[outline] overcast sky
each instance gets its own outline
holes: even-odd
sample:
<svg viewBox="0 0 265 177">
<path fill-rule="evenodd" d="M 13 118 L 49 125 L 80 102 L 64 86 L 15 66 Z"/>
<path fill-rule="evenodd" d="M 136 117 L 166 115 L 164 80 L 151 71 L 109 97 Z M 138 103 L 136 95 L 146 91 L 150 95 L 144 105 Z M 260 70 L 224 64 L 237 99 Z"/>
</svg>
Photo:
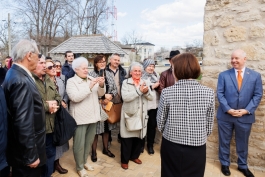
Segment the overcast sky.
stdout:
<svg viewBox="0 0 265 177">
<path fill-rule="evenodd" d="M 119 41 L 128 33 L 129 33 L 133 30 L 143 37 L 144 41 L 152 43 L 156 46 L 156 50 L 163 46 L 170 49 L 174 46 L 184 46 L 188 43 L 193 43 L 194 40 L 203 40 L 203 24 L 204 8 L 206 0 L 108 0 L 109 7 L 113 1 L 118 11 L 118 17 L 115 21 L 115 27 L 117 31 L 117 36 Z M 0 19 L 7 19 L 7 12 L 14 11 L 8 8 L 4 8 L 0 13 Z M 111 18 L 108 19 L 109 24 L 107 28 L 111 32 Z M 11 0 L 0 0 L 0 2 L 7 2 Z"/>
<path fill-rule="evenodd" d="M 142 35 L 146 42 L 152 43 L 156 45 L 156 49 L 163 47 L 170 49 L 174 46 L 185 46 L 186 43 L 191 43 L 195 40 L 203 40 L 203 25 L 204 7 L 207 0 L 114 0 L 114 4 L 117 8 L 118 12 L 118 18 L 116 22 L 116 26 L 119 40 L 127 33 L 133 30 L 137 31 L 138 33 Z M 109 0 L 110 2 L 113 0 Z"/>
</svg>

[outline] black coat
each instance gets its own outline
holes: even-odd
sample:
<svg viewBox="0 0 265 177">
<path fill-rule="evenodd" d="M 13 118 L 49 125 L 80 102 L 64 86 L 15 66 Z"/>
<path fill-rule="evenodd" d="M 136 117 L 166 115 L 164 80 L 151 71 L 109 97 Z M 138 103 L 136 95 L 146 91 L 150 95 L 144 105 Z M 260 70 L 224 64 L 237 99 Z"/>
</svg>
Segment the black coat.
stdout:
<svg viewBox="0 0 265 177">
<path fill-rule="evenodd" d="M 46 135 L 45 130 L 45 115 L 42 100 L 38 90 L 35 83 L 25 70 L 18 65 L 14 64 L 8 72 L 4 81 L 3 86 L 7 102 L 7 106 L 9 110 L 10 114 L 8 114 L 8 132 L 7 155 L 7 160 L 9 165 L 18 167 L 28 165 L 34 162 L 39 158 L 40 162 L 39 166 L 43 166 L 46 162 L 45 139 Z"/>
<path fill-rule="evenodd" d="M 7 111 L 5 97 L 4 93 L 1 86 L 0 87 L 0 170 L 1 170 L 6 166 L 7 166 L 6 157 L 5 150 L 6 152 L 7 138 Z"/>
</svg>

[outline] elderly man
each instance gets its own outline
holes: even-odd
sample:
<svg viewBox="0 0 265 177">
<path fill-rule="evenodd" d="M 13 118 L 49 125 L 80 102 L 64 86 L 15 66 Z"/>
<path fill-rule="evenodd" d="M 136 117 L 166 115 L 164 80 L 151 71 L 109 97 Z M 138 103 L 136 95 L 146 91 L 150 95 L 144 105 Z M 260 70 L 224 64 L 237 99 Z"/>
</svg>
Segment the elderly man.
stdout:
<svg viewBox="0 0 265 177">
<path fill-rule="evenodd" d="M 237 49 L 232 53 L 231 58 L 231 64 L 233 68 L 223 72 L 219 74 L 217 89 L 217 96 L 220 104 L 218 109 L 217 116 L 218 123 L 219 141 L 219 157 L 221 165 L 221 169 L 222 173 L 226 176 L 230 176 L 230 172 L 229 168 L 230 162 L 230 142 L 232 137 L 233 131 L 235 131 L 236 149 L 238 157 L 238 170 L 242 172 L 245 176 L 250 177 L 255 177 L 248 168 L 247 162 L 248 150 L 248 144 L 252 123 L 256 122 L 255 121 L 255 111 L 259 104 L 262 97 L 263 92 L 261 76 L 259 73 L 250 69 L 245 66 L 246 60 L 246 54 L 242 49 Z"/>
<path fill-rule="evenodd" d="M 47 161 L 43 169 L 42 173 L 42 177 L 50 177 L 54 170 L 54 163 L 56 152 L 56 147 L 53 143 L 53 135 L 55 114 L 56 110 L 57 112 L 58 106 L 61 102 L 61 98 L 57 90 L 57 88 L 55 84 L 50 78 L 50 76 L 46 75 L 46 66 L 45 57 L 42 55 L 39 56 L 39 61 L 36 68 L 33 72 L 33 76 L 36 82 L 36 84 L 42 98 L 45 112 L 46 128 L 46 153 Z"/>
<path fill-rule="evenodd" d="M 115 53 L 110 56 L 110 61 L 108 65 L 106 66 L 106 70 L 108 70 L 114 78 L 115 84 L 117 88 L 119 98 L 121 98 L 121 89 L 122 83 L 124 80 L 126 76 L 126 71 L 120 64 L 120 55 L 116 53 Z M 109 141 L 110 143 L 112 139 L 111 136 L 111 132 L 110 130 Z M 120 132 L 118 135 L 118 142 L 120 142 Z M 115 101 L 121 101 L 123 100 L 119 100 L 115 99 Z"/>
<path fill-rule="evenodd" d="M 42 100 L 35 83 L 35 80 L 32 76 L 31 72 L 36 68 L 38 61 L 38 55 L 39 51 L 35 42 L 27 40 L 20 40 L 14 47 L 12 52 L 14 63 L 6 76 L 3 86 L 7 103 L 8 113 L 8 134 L 7 157 L 8 162 L 12 167 L 12 172 L 14 177 L 40 177 L 41 173 L 41 167 L 46 163 L 45 146 L 45 118 Z"/>
</svg>

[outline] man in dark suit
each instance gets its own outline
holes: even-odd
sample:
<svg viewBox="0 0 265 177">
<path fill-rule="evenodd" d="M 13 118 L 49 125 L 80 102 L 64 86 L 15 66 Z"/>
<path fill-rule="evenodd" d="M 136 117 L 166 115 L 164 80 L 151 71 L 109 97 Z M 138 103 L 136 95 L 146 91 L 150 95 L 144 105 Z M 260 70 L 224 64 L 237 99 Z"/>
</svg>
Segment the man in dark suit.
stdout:
<svg viewBox="0 0 265 177">
<path fill-rule="evenodd" d="M 39 93 L 31 73 L 36 67 L 39 59 L 38 56 L 39 51 L 35 42 L 27 40 L 20 40 L 14 47 L 12 52 L 14 63 L 6 75 L 3 86 L 7 103 L 7 107 L 9 111 L 8 118 L 8 131 L 7 154 L 7 158 L 8 164 L 12 166 L 12 175 L 15 177 L 40 177 L 41 173 L 41 167 L 46 163 L 45 148 L 45 116 L 41 97 Z"/>
<path fill-rule="evenodd" d="M 221 165 L 221 170 L 224 175 L 228 176 L 231 174 L 229 169 L 230 161 L 230 143 L 232 136 L 234 130 L 235 132 L 236 147 L 238 158 L 238 170 L 242 172 L 245 176 L 250 177 L 255 177 L 248 168 L 247 164 L 248 148 L 248 142 L 252 124 L 255 122 L 255 111 L 259 104 L 262 97 L 263 92 L 261 76 L 259 73 L 245 67 L 246 59 L 246 54 L 242 49 L 237 49 L 232 53 L 231 58 L 231 63 L 233 68 L 223 72 L 219 74 L 217 89 L 217 96 L 220 104 L 217 113 L 218 126 L 219 138 L 219 157 Z"/>
</svg>

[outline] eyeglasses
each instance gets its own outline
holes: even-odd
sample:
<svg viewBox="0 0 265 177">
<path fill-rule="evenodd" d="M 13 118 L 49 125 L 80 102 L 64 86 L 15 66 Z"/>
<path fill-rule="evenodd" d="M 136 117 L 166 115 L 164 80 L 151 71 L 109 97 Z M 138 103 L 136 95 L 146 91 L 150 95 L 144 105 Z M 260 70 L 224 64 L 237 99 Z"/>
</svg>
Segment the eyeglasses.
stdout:
<svg viewBox="0 0 265 177">
<path fill-rule="evenodd" d="M 56 68 L 56 65 L 51 65 L 53 66 L 48 66 L 47 69 L 51 70 L 52 68 Z"/>
<path fill-rule="evenodd" d="M 100 61 L 97 63 L 105 63 L 107 61 Z"/>
<path fill-rule="evenodd" d="M 61 65 L 56 65 L 55 64 L 56 68 L 61 68 Z"/>
</svg>

